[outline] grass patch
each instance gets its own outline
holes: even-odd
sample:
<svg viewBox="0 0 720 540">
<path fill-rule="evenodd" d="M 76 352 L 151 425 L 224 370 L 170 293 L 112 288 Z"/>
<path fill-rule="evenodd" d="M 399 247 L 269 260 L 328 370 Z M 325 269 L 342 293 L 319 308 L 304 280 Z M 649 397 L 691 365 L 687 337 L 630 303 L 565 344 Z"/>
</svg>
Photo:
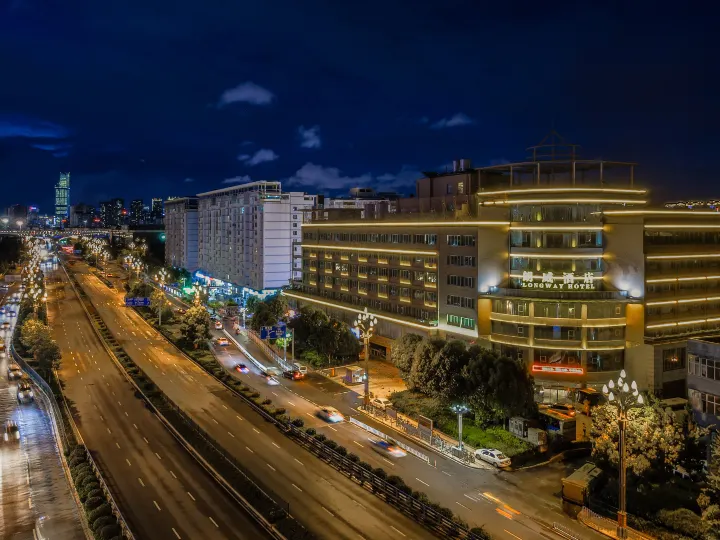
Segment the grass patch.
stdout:
<svg viewBox="0 0 720 540">
<path fill-rule="evenodd" d="M 417 392 L 407 390 L 391 394 L 390 398 L 396 410 L 412 418 L 416 419 L 420 415 L 433 419 L 435 428 L 450 437 L 457 438 L 458 434 L 456 415 L 449 410 L 449 405 L 438 400 Z M 494 448 L 500 450 L 509 457 L 516 456 L 534 448 L 531 444 L 516 437 L 500 426 L 482 427 L 475 424 L 472 414 L 468 413 L 463 422 L 463 441 L 470 446 L 477 448 Z"/>
</svg>

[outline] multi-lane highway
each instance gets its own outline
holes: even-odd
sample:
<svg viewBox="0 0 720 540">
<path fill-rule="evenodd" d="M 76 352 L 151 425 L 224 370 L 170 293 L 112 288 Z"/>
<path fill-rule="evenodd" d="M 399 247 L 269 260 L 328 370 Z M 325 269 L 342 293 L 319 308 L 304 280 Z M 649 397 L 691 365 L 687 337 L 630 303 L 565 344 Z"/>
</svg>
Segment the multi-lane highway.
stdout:
<svg viewBox="0 0 720 540">
<path fill-rule="evenodd" d="M 43 530 L 54 537 L 69 540 L 77 540 L 85 538 L 78 510 L 73 498 L 67 478 L 64 473 L 49 414 L 42 399 L 19 405 L 17 398 L 17 379 L 8 380 L 9 351 L 0 351 L 0 419 L 4 431 L 5 421 L 12 420 L 19 426 L 21 437 L 19 442 L 0 440 L 0 537 L 27 540 L 34 539 L 37 520 L 44 518 Z M 5 312 L 0 317 L 0 323 L 7 321 L 11 326 L 0 333 L 8 348 L 16 320 L 8 311 L 18 311 L 18 306 L 9 298 L 15 295 L 15 287 L 11 287 L 3 301 Z"/>
<path fill-rule="evenodd" d="M 88 272 L 86 265 L 76 264 L 73 269 L 112 333 L 132 358 L 163 390 L 175 402 L 229 452 L 265 482 L 269 489 L 281 495 L 288 503 L 292 514 L 320 538 L 336 539 L 353 538 L 391 539 L 406 538 L 431 538 L 431 534 L 418 524 L 395 510 L 297 445 L 264 420 L 245 403 L 181 354 L 158 333 L 149 327 L 137 313 L 124 307 L 123 294 L 116 289 L 110 289 Z"/>
<path fill-rule="evenodd" d="M 87 446 L 106 474 L 106 478 L 126 519 L 138 539 L 158 539 L 177 540 L 206 538 L 259 539 L 268 537 L 219 487 L 134 394 L 129 384 L 112 361 L 94 332 L 80 302 L 73 292 L 63 271 L 53 274 L 59 279 L 49 288 L 48 312 L 53 333 L 64 354 L 59 375 L 65 384 L 64 391 L 74 410 L 80 431 Z"/>
</svg>

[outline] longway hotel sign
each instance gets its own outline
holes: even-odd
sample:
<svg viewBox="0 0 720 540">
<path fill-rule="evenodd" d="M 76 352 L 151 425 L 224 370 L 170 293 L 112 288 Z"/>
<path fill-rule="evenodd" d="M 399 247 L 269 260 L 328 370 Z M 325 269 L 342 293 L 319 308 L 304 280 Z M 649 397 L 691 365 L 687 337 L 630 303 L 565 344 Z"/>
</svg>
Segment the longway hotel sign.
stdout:
<svg viewBox="0 0 720 540">
<path fill-rule="evenodd" d="M 522 288 L 548 289 L 561 290 L 596 290 L 594 275 L 592 272 L 587 272 L 583 275 L 576 275 L 572 273 L 564 273 L 556 277 L 553 272 L 548 272 L 536 274 L 530 271 L 525 271 L 522 273 L 521 284 Z"/>
</svg>

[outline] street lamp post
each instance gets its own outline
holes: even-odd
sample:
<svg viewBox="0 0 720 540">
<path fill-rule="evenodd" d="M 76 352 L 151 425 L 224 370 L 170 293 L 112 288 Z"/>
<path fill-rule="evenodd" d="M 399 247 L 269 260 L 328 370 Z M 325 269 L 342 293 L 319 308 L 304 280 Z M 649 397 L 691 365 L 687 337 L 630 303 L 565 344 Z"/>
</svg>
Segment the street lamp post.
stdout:
<svg viewBox="0 0 720 540">
<path fill-rule="evenodd" d="M 463 404 L 455 404 L 450 407 L 450 409 L 457 414 L 458 420 L 458 446 L 461 451 L 463 449 L 462 426 L 462 419 L 464 414 L 470 411 L 469 407 Z"/>
<path fill-rule="evenodd" d="M 207 287 L 203 286 L 196 282 L 192 288 L 194 292 L 194 305 L 198 307 L 201 303 L 201 294 L 207 293 Z"/>
<path fill-rule="evenodd" d="M 608 384 L 603 386 L 603 393 L 608 397 L 609 403 L 613 404 L 618 410 L 619 438 L 619 501 L 617 534 L 618 538 L 627 538 L 626 488 L 626 440 L 627 414 L 630 409 L 644 405 L 644 401 L 637 388 L 636 382 L 632 381 L 629 387 L 625 380 L 626 372 L 622 370 L 616 386 L 614 381 L 610 380 Z"/>
<path fill-rule="evenodd" d="M 167 280 L 168 276 L 167 272 L 163 267 L 156 276 L 156 279 L 160 285 L 160 291 L 162 295 L 158 311 L 158 325 L 161 326 L 162 324 L 162 310 L 164 306 L 164 301 L 165 297 L 164 286 Z"/>
<path fill-rule="evenodd" d="M 370 401 L 369 382 L 369 342 L 374 332 L 374 329 L 377 324 L 377 320 L 375 316 L 369 313 L 366 306 L 364 311 L 359 313 L 354 323 L 355 329 L 356 327 L 364 344 L 365 368 L 364 401 L 364 407 L 367 411 Z"/>
</svg>

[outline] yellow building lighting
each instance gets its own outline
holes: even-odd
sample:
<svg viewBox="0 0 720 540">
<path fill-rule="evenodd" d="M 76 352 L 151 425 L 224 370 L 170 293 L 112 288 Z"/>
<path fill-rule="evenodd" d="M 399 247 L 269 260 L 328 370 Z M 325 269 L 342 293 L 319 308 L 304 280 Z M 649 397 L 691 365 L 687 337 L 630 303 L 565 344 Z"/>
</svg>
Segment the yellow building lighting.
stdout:
<svg viewBox="0 0 720 540">
<path fill-rule="evenodd" d="M 715 318 L 699 319 L 686 321 L 670 322 L 654 324 L 646 325 L 646 329 L 652 329 L 672 327 L 682 326 L 696 324 L 700 324 L 720 321 L 720 317 L 713 317 Z"/>
<path fill-rule="evenodd" d="M 641 195 L 647 193 L 647 190 L 641 189 L 611 188 L 594 188 L 562 187 L 560 188 L 532 188 L 509 190 L 485 191 L 478 192 L 478 195 L 485 196 L 509 194 L 540 193 L 607 193 L 636 194 Z"/>
<path fill-rule="evenodd" d="M 550 347 L 547 345 L 532 345 L 515 341 L 506 340 L 490 335 L 490 342 L 501 344 L 528 348 L 533 349 L 546 349 Z M 627 347 L 623 345 L 609 346 L 603 346 L 591 347 L 593 346 L 584 347 L 579 343 L 579 339 L 574 341 L 578 341 L 578 346 L 563 347 L 564 349 L 582 351 L 594 351 L 617 350 L 623 350 Z"/>
<path fill-rule="evenodd" d="M 645 229 L 720 229 L 720 223 L 716 224 L 644 224 Z"/>
<path fill-rule="evenodd" d="M 694 216 L 701 215 L 712 215 L 720 217 L 720 212 L 710 211 L 673 210 L 609 210 L 601 212 L 604 214 L 611 215 L 690 215 Z"/>
<path fill-rule="evenodd" d="M 509 221 L 423 221 L 393 222 L 377 221 L 367 220 L 369 221 L 351 222 L 308 223 L 301 226 L 305 229 L 308 228 L 342 228 L 351 227 L 358 228 L 379 227 L 383 228 L 388 227 L 462 227 L 466 226 L 470 227 L 477 226 L 505 226 L 509 225 Z"/>
<path fill-rule="evenodd" d="M 376 247 L 348 247 L 332 245 L 310 245 L 304 244 L 300 246 L 304 249 L 311 249 L 336 251 L 347 251 L 364 252 L 381 251 L 385 253 L 407 254 L 437 256 L 437 251 L 400 250 L 396 249 L 390 249 L 378 246 Z"/>
<path fill-rule="evenodd" d="M 337 303 L 324 301 L 310 297 L 296 294 L 286 291 L 282 291 L 282 295 L 304 301 L 338 309 L 354 313 L 359 313 L 362 311 L 359 307 L 355 308 L 348 307 Z M 437 328 L 434 326 L 421 324 L 403 320 L 392 317 L 375 312 L 369 312 L 377 318 L 407 326 L 427 330 L 433 330 Z"/>
<path fill-rule="evenodd" d="M 557 276 L 553 276 L 553 281 L 563 281 L 565 278 L 561 275 Z M 522 279 L 522 274 L 512 274 L 511 272 L 510 276 L 511 278 L 515 278 Z M 595 281 L 598 280 L 602 280 L 605 278 L 602 276 L 592 276 L 591 280 Z M 579 279 L 586 279 L 583 277 Z"/>
<path fill-rule="evenodd" d="M 646 329 L 650 329 L 668 327 L 672 327 L 677 326 L 677 323 L 673 322 L 669 322 L 671 323 L 664 323 L 658 324 L 646 325 Z"/>
<path fill-rule="evenodd" d="M 670 305 L 672 304 L 695 303 L 703 302 L 716 301 L 720 300 L 720 296 L 713 296 L 711 297 L 701 297 L 684 299 L 674 300 L 658 301 L 650 302 L 646 302 L 646 306 Z"/>
<path fill-rule="evenodd" d="M 715 253 L 703 253 L 699 254 L 691 253 L 672 255 L 650 255 L 646 256 L 646 259 L 651 260 L 657 260 L 682 259 L 686 259 L 690 260 L 700 258 L 715 258 L 720 257 L 720 252 Z"/>
<path fill-rule="evenodd" d="M 688 277 L 668 278 L 663 278 L 647 279 L 645 283 L 666 283 L 675 282 L 696 281 L 718 279 L 720 279 L 720 275 L 713 275 L 709 276 Z"/>
<path fill-rule="evenodd" d="M 541 253 L 532 252 L 534 253 L 513 254 L 515 253 L 510 254 L 510 257 L 517 258 L 529 258 L 552 259 L 591 259 L 604 258 L 604 254 L 587 255 L 585 254 L 547 254 L 540 252 Z"/>
<path fill-rule="evenodd" d="M 481 205 L 506 205 L 529 204 L 575 204 L 579 203 L 596 204 L 645 204 L 648 202 L 644 200 L 618 199 L 599 199 L 592 198 L 588 199 L 580 198 L 574 198 L 572 199 L 532 199 L 510 200 L 487 201 L 478 203 Z"/>
<path fill-rule="evenodd" d="M 567 232 L 578 231 L 601 231 L 605 228 L 602 226 L 510 226 L 508 230 L 531 231 L 563 231 Z"/>
</svg>

